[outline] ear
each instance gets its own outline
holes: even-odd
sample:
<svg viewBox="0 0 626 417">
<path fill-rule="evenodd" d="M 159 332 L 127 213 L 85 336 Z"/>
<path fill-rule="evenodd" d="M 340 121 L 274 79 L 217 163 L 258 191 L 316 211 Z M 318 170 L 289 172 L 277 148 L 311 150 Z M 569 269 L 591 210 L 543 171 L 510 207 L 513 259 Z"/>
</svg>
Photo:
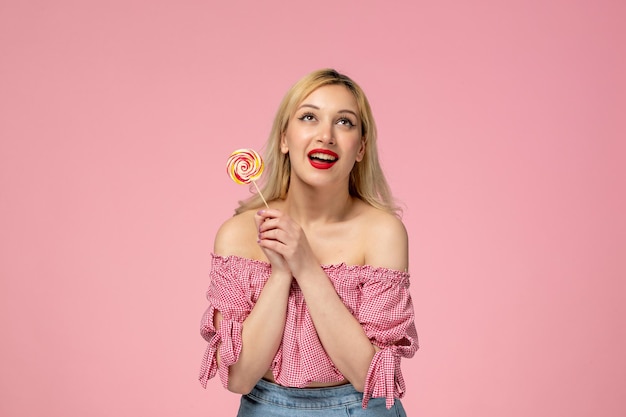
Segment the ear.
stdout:
<svg viewBox="0 0 626 417">
<path fill-rule="evenodd" d="M 362 161 L 363 158 L 365 153 L 366 144 L 366 140 L 364 136 L 361 139 L 361 143 L 360 148 L 356 156 L 356 162 L 358 162 Z"/>
<path fill-rule="evenodd" d="M 280 145 L 280 149 L 283 154 L 287 154 L 289 150 L 287 145 L 286 136 L 284 132 L 281 136 Z"/>
</svg>

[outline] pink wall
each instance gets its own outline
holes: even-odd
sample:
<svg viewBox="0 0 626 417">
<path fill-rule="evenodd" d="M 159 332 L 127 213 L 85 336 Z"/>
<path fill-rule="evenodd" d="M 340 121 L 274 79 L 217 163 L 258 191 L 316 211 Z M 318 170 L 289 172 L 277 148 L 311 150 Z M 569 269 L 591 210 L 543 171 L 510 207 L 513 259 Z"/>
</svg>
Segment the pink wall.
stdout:
<svg viewBox="0 0 626 417">
<path fill-rule="evenodd" d="M 624 56 L 626 9 L 622 1 L 545 1 L 335 2 L 265 2 L 137 1 L 0 1 L 0 416 L 232 416 L 239 400 L 213 379 L 205 392 L 195 380 L 204 345 L 198 333 L 213 234 L 247 190 L 230 182 L 223 167 L 228 153 L 237 147 L 262 147 L 281 94 L 299 77 L 318 67 L 332 66 L 353 76 L 369 93 L 379 125 L 383 163 L 396 194 L 406 205 L 404 220 L 411 235 L 411 268 L 421 351 L 403 366 L 409 390 L 404 405 L 411 416 L 588 416 L 621 417 L 626 415 L 626 242 L 625 163 L 626 65 Z"/>
</svg>

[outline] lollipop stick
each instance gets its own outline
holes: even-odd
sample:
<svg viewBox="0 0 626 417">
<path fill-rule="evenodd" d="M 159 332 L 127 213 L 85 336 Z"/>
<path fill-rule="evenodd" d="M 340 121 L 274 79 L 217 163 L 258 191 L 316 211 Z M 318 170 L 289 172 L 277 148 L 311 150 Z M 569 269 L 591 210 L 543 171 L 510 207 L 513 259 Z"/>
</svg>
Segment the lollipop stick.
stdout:
<svg viewBox="0 0 626 417">
<path fill-rule="evenodd" d="M 269 209 L 269 206 L 262 194 L 259 188 L 254 180 L 251 180 L 251 181 L 254 185 L 257 190 L 259 195 L 267 208 Z"/>
</svg>

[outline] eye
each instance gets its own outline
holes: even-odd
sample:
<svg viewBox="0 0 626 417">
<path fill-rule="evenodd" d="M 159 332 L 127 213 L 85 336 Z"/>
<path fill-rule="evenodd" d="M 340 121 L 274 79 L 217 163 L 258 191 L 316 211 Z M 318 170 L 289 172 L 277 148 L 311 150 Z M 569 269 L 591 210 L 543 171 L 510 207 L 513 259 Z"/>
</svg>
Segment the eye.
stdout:
<svg viewBox="0 0 626 417">
<path fill-rule="evenodd" d="M 345 118 L 340 118 L 337 122 L 338 124 L 343 125 L 350 127 L 352 127 L 355 125 L 350 119 L 343 117 Z"/>
<path fill-rule="evenodd" d="M 315 120 L 315 116 L 311 113 L 305 113 L 298 117 L 299 120 L 306 121 L 311 121 Z"/>
</svg>

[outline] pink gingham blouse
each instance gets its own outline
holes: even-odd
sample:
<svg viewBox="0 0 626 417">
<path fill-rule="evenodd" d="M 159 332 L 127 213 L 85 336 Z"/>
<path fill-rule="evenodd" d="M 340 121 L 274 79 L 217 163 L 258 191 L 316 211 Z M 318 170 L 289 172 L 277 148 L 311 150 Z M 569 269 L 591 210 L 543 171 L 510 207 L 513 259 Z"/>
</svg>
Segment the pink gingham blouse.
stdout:
<svg viewBox="0 0 626 417">
<path fill-rule="evenodd" d="M 400 367 L 401 357 L 411 358 L 419 347 L 414 321 L 414 314 L 409 289 L 409 273 L 380 267 L 337 265 L 322 266 L 343 302 L 360 323 L 372 343 L 380 348 L 373 358 L 366 377 L 362 406 L 366 408 L 370 397 L 386 397 L 386 408 L 392 407 L 395 398 L 403 398 L 405 390 L 405 384 Z M 254 306 L 271 272 L 271 265 L 265 262 L 234 256 L 221 256 L 213 254 L 207 298 L 210 304 L 201 319 L 201 334 L 208 343 L 201 365 L 199 380 L 205 388 L 208 380 L 218 372 L 222 383 L 226 387 L 228 383 L 228 367 L 237 362 L 242 346 L 242 324 Z M 282 342 L 270 367 L 276 383 L 284 386 L 302 388 L 315 381 L 329 383 L 343 381 L 344 377 L 334 365 L 320 342 L 300 288 L 294 280 L 289 296 L 285 328 Z M 219 310 L 223 317 L 219 332 L 214 329 L 213 320 L 215 310 Z M 218 370 L 216 356 L 218 348 L 222 364 Z"/>
</svg>

